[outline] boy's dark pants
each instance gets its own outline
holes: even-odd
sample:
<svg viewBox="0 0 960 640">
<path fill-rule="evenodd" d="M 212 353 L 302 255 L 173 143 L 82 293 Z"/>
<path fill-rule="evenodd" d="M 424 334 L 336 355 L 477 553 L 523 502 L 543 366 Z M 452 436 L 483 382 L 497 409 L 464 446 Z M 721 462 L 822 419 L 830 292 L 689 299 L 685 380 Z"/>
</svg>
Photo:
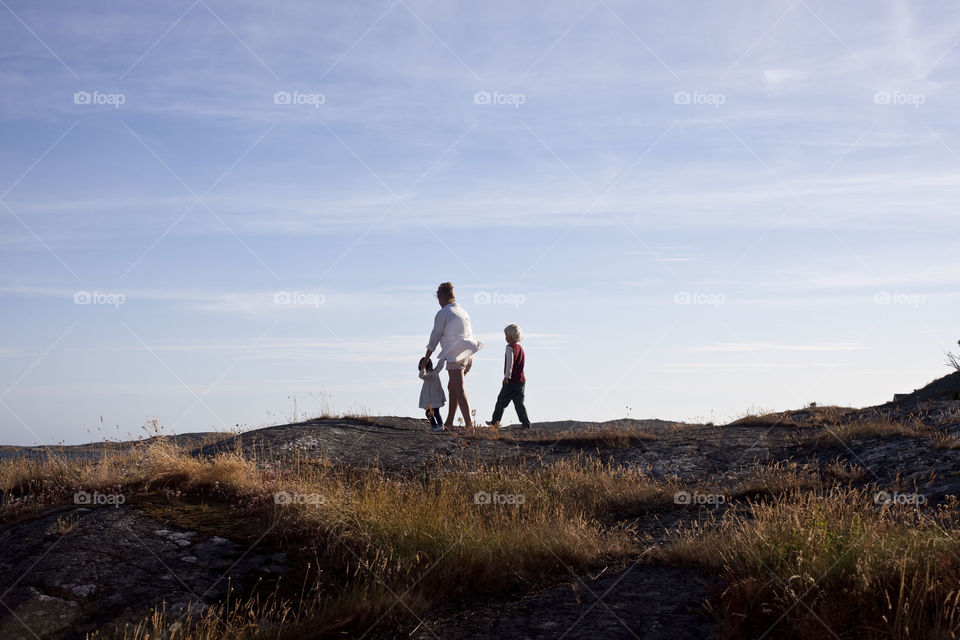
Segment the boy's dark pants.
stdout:
<svg viewBox="0 0 960 640">
<path fill-rule="evenodd" d="M 513 402 L 519 419 L 522 425 L 526 427 L 530 425 L 529 419 L 527 413 L 524 403 L 525 391 L 525 382 L 509 382 L 505 385 L 503 385 L 498 397 L 493 415 L 493 422 L 499 423 L 502 417 L 504 411 L 511 401 Z"/>
</svg>

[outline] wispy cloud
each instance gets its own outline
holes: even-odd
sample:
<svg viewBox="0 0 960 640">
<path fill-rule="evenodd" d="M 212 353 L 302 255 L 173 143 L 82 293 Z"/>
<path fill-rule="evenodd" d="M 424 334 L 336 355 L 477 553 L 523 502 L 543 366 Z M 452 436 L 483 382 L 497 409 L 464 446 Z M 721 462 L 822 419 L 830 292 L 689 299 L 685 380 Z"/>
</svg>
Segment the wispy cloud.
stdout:
<svg viewBox="0 0 960 640">
<path fill-rule="evenodd" d="M 855 343 L 817 344 L 791 344 L 769 343 L 717 343 L 712 345 L 688 347 L 685 351 L 692 352 L 714 352 L 729 353 L 752 352 L 827 352 L 865 350 L 871 348 L 864 345 Z"/>
<path fill-rule="evenodd" d="M 453 280 L 486 346 L 478 361 L 498 360 L 504 323 L 517 320 L 526 330 L 539 417 L 568 418 L 579 410 L 568 372 L 602 370 L 613 379 L 680 373 L 690 380 L 709 380 L 741 407 L 779 369 L 798 386 L 875 367 L 883 376 L 850 376 L 851 395 L 887 398 L 887 387 L 909 386 L 916 371 L 939 370 L 942 352 L 953 344 L 960 292 L 956 204 L 959 195 L 960 7 L 944 3 L 792 2 L 647 6 L 618 0 L 446 5 L 417 2 L 169 4 L 90 6 L 17 1 L 9 5 L 23 21 L 0 22 L 6 57 L 0 76 L 0 245 L 0 292 L 4 305 L 0 377 L 16 381 L 71 321 L 78 329 L 23 378 L 23 384 L 47 388 L 48 403 L 26 403 L 17 412 L 33 425 L 59 430 L 97 387 L 124 395 L 126 420 L 142 422 L 141 389 L 177 393 L 166 368 L 117 327 L 119 317 L 175 370 L 212 383 L 239 357 L 254 362 L 263 387 L 225 379 L 245 392 L 216 410 L 243 415 L 350 368 L 353 378 L 335 381 L 348 402 L 369 402 L 371 411 L 401 411 L 400 375 L 416 391 L 409 360 L 422 353 L 436 304 L 432 293 L 438 281 Z M 643 404 L 651 413 L 676 414 L 647 383 L 631 396 L 611 397 L 607 410 Z M 127 300 L 119 310 L 71 306 L 77 291 L 121 293 Z M 723 305 L 676 304 L 677 291 L 723 296 Z M 470 304 L 482 291 L 524 296 L 522 304 Z M 741 371 L 737 386 L 716 378 L 723 371 Z M 691 399 L 690 412 L 708 413 L 707 399 Z M 678 362 L 677 353 L 693 358 L 750 362 Z M 549 367 L 554 355 L 570 367 Z"/>
</svg>

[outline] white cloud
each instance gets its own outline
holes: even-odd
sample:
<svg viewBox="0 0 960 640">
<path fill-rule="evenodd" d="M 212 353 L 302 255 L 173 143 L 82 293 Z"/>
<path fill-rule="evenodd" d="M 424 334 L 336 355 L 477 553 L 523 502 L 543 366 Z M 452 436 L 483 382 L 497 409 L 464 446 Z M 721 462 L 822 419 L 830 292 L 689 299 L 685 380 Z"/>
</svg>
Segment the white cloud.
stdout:
<svg viewBox="0 0 960 640">
<path fill-rule="evenodd" d="M 795 352 L 826 352 L 847 351 L 866 350 L 870 347 L 856 343 L 808 344 L 755 343 L 716 343 L 712 345 L 691 347 L 685 350 L 689 352 L 727 352 L 731 353 L 744 352 L 778 351 Z"/>
</svg>

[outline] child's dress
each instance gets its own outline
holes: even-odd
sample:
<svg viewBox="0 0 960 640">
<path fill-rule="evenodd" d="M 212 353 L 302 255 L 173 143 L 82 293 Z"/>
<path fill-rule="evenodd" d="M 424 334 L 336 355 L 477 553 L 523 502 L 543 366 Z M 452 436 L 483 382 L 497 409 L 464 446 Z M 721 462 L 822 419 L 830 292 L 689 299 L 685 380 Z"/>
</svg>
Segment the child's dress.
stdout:
<svg viewBox="0 0 960 640">
<path fill-rule="evenodd" d="M 444 405 L 446 398 L 440 378 L 440 374 L 443 369 L 442 364 L 446 361 L 440 360 L 432 371 L 421 370 L 419 376 L 423 381 L 419 405 L 421 409 L 438 409 Z"/>
</svg>

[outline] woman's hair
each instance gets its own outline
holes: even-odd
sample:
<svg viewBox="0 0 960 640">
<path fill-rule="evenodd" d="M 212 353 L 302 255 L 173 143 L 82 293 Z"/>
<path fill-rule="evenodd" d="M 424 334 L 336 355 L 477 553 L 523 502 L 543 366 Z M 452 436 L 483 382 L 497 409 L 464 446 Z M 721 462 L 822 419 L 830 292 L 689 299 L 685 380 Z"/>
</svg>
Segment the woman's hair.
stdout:
<svg viewBox="0 0 960 640">
<path fill-rule="evenodd" d="M 418 366 L 418 370 L 424 369 L 427 371 L 433 371 L 432 359 L 424 357 L 420 359 Z"/>
<path fill-rule="evenodd" d="M 511 323 L 504 328 L 504 332 L 506 336 L 510 338 L 516 342 L 521 342 L 523 335 L 521 328 L 516 323 Z"/>
<path fill-rule="evenodd" d="M 446 298 L 451 300 L 455 299 L 454 288 L 453 284 L 450 282 L 444 282 L 439 285 L 437 290 L 437 294 L 438 298 Z"/>
</svg>

